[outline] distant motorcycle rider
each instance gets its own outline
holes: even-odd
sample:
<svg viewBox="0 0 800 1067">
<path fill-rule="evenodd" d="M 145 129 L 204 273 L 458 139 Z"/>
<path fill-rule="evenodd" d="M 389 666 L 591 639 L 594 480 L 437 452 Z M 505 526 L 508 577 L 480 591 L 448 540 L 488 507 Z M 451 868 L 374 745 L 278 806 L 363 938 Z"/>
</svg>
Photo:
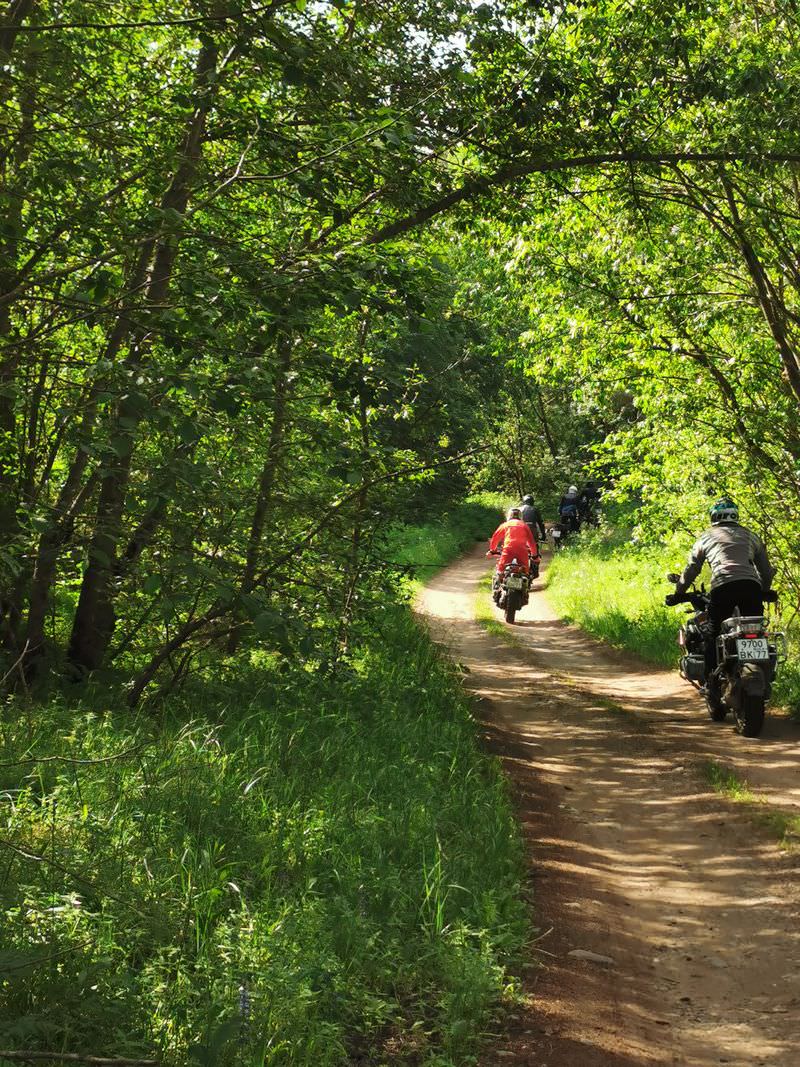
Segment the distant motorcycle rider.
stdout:
<svg viewBox="0 0 800 1067">
<path fill-rule="evenodd" d="M 558 509 L 561 520 L 565 523 L 572 529 L 577 532 L 580 526 L 579 509 L 579 491 L 575 485 L 571 485 L 561 499 Z"/>
<path fill-rule="evenodd" d="M 490 547 L 487 556 L 493 555 L 502 547 L 496 570 L 496 577 L 501 576 L 506 566 L 516 559 L 521 568 L 527 573 L 529 572 L 529 554 L 538 564 L 539 558 L 537 543 L 529 527 L 521 518 L 521 509 L 513 506 L 508 513 L 508 519 L 496 529 L 490 540 Z"/>
<path fill-rule="evenodd" d="M 597 525 L 598 521 L 597 510 L 600 494 L 595 481 L 589 480 L 581 490 L 579 496 L 578 506 L 580 516 L 586 521 Z"/>
<path fill-rule="evenodd" d="M 529 494 L 522 497 L 521 514 L 521 518 L 530 528 L 535 538 L 539 541 L 546 539 L 546 532 L 543 520 L 540 511 L 535 505 L 533 497 Z"/>
<path fill-rule="evenodd" d="M 675 593 L 665 596 L 665 603 L 669 606 L 679 603 L 684 592 L 699 574 L 705 562 L 711 569 L 710 603 L 708 611 L 713 637 L 706 647 L 706 679 L 710 679 L 716 665 L 716 641 L 721 631 L 723 621 L 731 616 L 737 607 L 743 616 L 762 616 L 764 596 L 769 593 L 775 572 L 769 562 L 765 546 L 758 536 L 740 524 L 738 508 L 732 500 L 725 498 L 715 503 L 710 510 L 711 527 L 698 538 L 690 552 L 687 565 L 676 584 Z"/>
</svg>

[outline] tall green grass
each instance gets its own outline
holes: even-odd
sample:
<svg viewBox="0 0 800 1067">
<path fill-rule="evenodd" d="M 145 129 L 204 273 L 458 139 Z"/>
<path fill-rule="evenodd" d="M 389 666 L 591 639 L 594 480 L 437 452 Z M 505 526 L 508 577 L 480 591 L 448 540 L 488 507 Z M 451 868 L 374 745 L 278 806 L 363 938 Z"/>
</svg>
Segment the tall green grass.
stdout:
<svg viewBox="0 0 800 1067">
<path fill-rule="evenodd" d="M 555 554 L 549 567 L 547 594 L 554 607 L 562 617 L 615 646 L 632 651 L 647 661 L 665 667 L 675 667 L 680 655 L 676 639 L 682 615 L 680 610 L 663 607 L 664 594 L 672 590 L 665 577 L 669 571 L 683 569 L 685 552 L 665 547 L 639 545 L 629 540 L 627 530 L 606 530 L 586 531 L 571 545 Z M 780 668 L 774 689 L 774 702 L 788 707 L 800 716 L 800 642 L 796 633 L 790 633 L 790 658 Z M 780 626 L 780 618 L 773 620 L 776 627 Z"/>
<path fill-rule="evenodd" d="M 412 591 L 420 586 L 438 570 L 478 541 L 487 541 L 503 518 L 508 501 L 502 494 L 480 493 L 452 506 L 432 520 L 416 525 L 397 525 L 388 534 L 388 554 L 393 563 L 406 569 Z"/>
<path fill-rule="evenodd" d="M 657 547 L 640 547 L 625 541 L 623 533 L 585 531 L 578 541 L 554 554 L 548 570 L 547 596 L 561 616 L 615 646 L 631 650 L 650 662 L 665 666 L 675 666 L 678 656 L 676 637 L 679 622 L 676 612 L 663 606 L 664 595 L 672 588 L 664 580 L 670 564 L 667 552 Z"/>
<path fill-rule="evenodd" d="M 231 676 L 173 702 L 157 722 L 113 707 L 100 710 L 56 701 L 34 708 L 11 702 L 2 710 L 0 765 L 0 1046 L 120 1055 L 156 1054 L 167 1064 L 327 1067 L 356 1061 L 468 1065 L 492 1008 L 513 983 L 507 968 L 525 941 L 526 922 L 520 894 L 521 847 L 498 765 L 478 751 L 475 727 L 455 673 L 402 606 L 393 605 L 377 619 L 375 639 L 331 679 L 258 654 Z"/>
</svg>

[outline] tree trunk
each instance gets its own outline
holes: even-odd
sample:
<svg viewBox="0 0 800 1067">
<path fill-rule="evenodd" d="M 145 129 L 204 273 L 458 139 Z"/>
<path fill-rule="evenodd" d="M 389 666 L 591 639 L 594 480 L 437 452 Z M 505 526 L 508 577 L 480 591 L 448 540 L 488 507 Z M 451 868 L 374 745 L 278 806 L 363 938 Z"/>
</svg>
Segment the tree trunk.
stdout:
<svg viewBox="0 0 800 1067">
<path fill-rule="evenodd" d="M 359 325 L 358 337 L 359 353 L 361 361 L 361 372 L 358 402 L 358 415 L 362 471 L 361 478 L 363 485 L 356 498 L 348 565 L 346 569 L 347 577 L 334 657 L 334 670 L 341 656 L 345 655 L 348 649 L 350 624 L 353 612 L 353 605 L 362 569 L 362 544 L 364 532 L 364 520 L 367 512 L 368 492 L 364 479 L 370 456 L 370 439 L 367 398 L 363 379 L 364 357 L 364 350 L 369 330 L 369 320 L 365 317 Z"/>
<path fill-rule="evenodd" d="M 0 296 L 13 285 L 17 264 L 17 235 L 21 229 L 26 193 L 23 171 L 33 145 L 36 82 L 34 69 L 35 59 L 24 61 L 25 73 L 19 99 L 20 121 L 18 130 L 8 130 L 7 145 L 0 167 L 0 202 L 0 213 L 5 223 L 6 238 L 0 244 Z M 0 543 L 10 549 L 19 533 L 17 473 L 20 465 L 16 445 L 17 415 L 16 392 L 19 388 L 16 378 L 20 360 L 20 352 L 8 344 L 6 355 L 0 361 Z M 31 12 L 34 0 L 12 0 L 0 21 L 0 97 L 7 97 L 12 91 L 13 79 L 11 59 L 18 32 L 14 27 L 20 25 Z M 0 584 L 0 643 L 14 648 L 17 638 L 17 622 L 21 613 L 21 581 L 7 573 Z M 0 308 L 0 341 L 8 343 L 12 327 L 10 306 L 4 303 Z"/>
<path fill-rule="evenodd" d="M 99 395 L 104 383 L 98 381 L 92 390 L 82 415 L 80 440 L 53 510 L 52 519 L 40 538 L 33 567 L 25 645 L 26 668 L 29 672 L 44 646 L 44 629 L 60 551 L 70 538 L 73 526 L 81 505 L 90 499 L 100 472 L 95 471 L 85 483 L 84 478 L 90 459 L 89 443 L 94 433 L 98 410 Z M 113 363 L 130 332 L 131 326 L 129 318 L 130 308 L 126 306 L 120 312 L 102 355 L 103 360 Z M 141 251 L 124 288 L 129 292 L 136 292 L 145 281 L 153 244 L 149 241 Z"/>
<path fill-rule="evenodd" d="M 278 359 L 275 382 L 272 419 L 265 460 L 262 468 L 248 542 L 245 565 L 240 582 L 240 592 L 245 595 L 252 590 L 262 544 L 266 517 L 272 502 L 274 488 L 283 448 L 290 390 L 289 376 L 292 363 L 293 342 L 289 334 L 283 332 L 279 335 L 277 347 Z M 240 630 L 233 629 L 228 644 L 228 652 L 233 653 L 237 646 Z"/>
<path fill-rule="evenodd" d="M 554 440 L 550 428 L 543 396 L 538 382 L 534 381 L 534 389 L 536 396 L 536 402 L 542 428 L 549 451 L 554 460 L 558 460 L 558 451 Z"/>
<path fill-rule="evenodd" d="M 127 400 L 122 400 L 109 429 L 109 436 L 125 437 L 127 441 L 126 453 L 103 473 L 94 530 L 89 547 L 89 562 L 83 579 L 69 644 L 68 659 L 79 672 L 95 670 L 101 664 L 114 630 L 115 568 L 131 471 L 135 431 L 142 417 L 140 409 Z M 206 129 L 206 120 L 217 84 L 212 77 L 216 69 L 218 50 L 215 44 L 205 42 L 199 53 L 195 70 L 194 87 L 195 106 L 188 122 L 177 169 L 161 201 L 161 209 L 183 215 L 189 203 Z M 145 305 L 158 308 L 166 298 L 172 279 L 179 243 L 178 234 L 164 234 L 156 241 L 149 282 L 145 294 Z M 139 364 L 151 334 L 146 330 L 134 339 L 128 363 Z"/>
</svg>

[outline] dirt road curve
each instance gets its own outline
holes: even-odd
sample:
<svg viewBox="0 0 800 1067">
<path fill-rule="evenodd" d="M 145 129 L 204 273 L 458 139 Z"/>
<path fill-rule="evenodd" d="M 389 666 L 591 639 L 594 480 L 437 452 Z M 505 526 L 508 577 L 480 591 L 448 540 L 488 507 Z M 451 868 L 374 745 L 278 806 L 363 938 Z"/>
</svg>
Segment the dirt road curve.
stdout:
<svg viewBox="0 0 800 1067">
<path fill-rule="evenodd" d="M 485 632 L 474 620 L 474 603 L 488 562 L 477 552 L 436 576 L 417 604 L 436 636 L 466 668 L 466 683 L 478 698 L 491 748 L 503 757 L 529 850 L 531 886 L 540 938 L 532 948 L 527 1007 L 511 1020 L 482 1065 L 529 1064 L 539 1067 L 632 1067 L 642 1065 L 798 1067 L 800 1054 L 800 859 L 784 852 L 736 810 L 707 791 L 696 764 L 711 757 L 746 774 L 753 787 L 787 808 L 800 806 L 800 728 L 773 718 L 757 742 L 737 738 L 729 724 L 711 724 L 696 698 L 672 674 L 646 669 L 556 620 L 540 591 L 512 629 L 521 649 Z M 611 963 L 569 955 L 576 950 L 610 958 Z"/>
</svg>

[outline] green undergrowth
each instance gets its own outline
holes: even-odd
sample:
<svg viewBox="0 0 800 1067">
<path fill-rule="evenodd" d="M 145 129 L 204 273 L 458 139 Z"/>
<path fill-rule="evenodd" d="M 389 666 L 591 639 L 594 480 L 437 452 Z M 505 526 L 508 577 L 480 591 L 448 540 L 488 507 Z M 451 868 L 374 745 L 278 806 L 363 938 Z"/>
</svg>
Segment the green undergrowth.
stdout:
<svg viewBox="0 0 800 1067">
<path fill-rule="evenodd" d="M 629 540 L 627 530 L 585 531 L 576 542 L 555 554 L 549 566 L 547 594 L 554 608 L 562 617 L 615 646 L 634 652 L 647 662 L 670 668 L 677 666 L 680 653 L 677 643 L 678 630 L 683 618 L 682 609 L 663 607 L 664 595 L 672 589 L 665 577 L 668 571 L 681 570 L 685 562 L 685 544 L 680 550 L 652 545 L 641 546 Z M 790 659 L 780 667 L 774 688 L 774 703 L 788 707 L 800 716 L 800 644 L 796 634 L 789 633 Z M 774 619 L 777 628 L 781 620 Z"/>
<path fill-rule="evenodd" d="M 176 698 L 157 721 L 113 708 L 97 711 L 56 700 L 34 709 L 9 702 L 2 717 L 0 870 L 0 1041 L 4 1046 L 122 1056 L 157 1055 L 165 1064 L 333 1066 L 352 1062 L 468 1065 L 494 1006 L 514 989 L 509 967 L 527 939 L 521 892 L 522 851 L 498 763 L 482 754 L 458 676 L 402 606 L 389 606 L 377 622 L 375 640 L 333 678 L 258 657 L 243 665 L 235 679 Z"/>
<path fill-rule="evenodd" d="M 503 516 L 504 509 L 508 502 L 501 494 L 481 493 L 450 507 L 434 520 L 414 525 L 399 525 L 391 529 L 388 540 L 388 552 L 391 562 L 404 569 L 409 579 L 411 591 L 415 591 L 437 571 L 479 541 L 488 541 Z"/>
<path fill-rule="evenodd" d="M 756 823 L 769 831 L 784 848 L 796 848 L 800 837 L 800 817 L 783 811 L 769 804 L 767 800 L 752 791 L 746 781 L 742 779 L 734 772 L 715 761 L 709 761 L 703 765 L 703 774 L 705 779 L 715 792 L 742 807 Z"/>
<path fill-rule="evenodd" d="M 674 610 L 663 607 L 663 597 L 670 588 L 664 579 L 670 562 L 660 547 L 641 547 L 625 542 L 622 534 L 584 532 L 578 541 L 554 554 L 548 570 L 549 581 L 547 595 L 556 611 L 565 619 L 618 647 L 629 649 L 650 662 L 669 667 L 677 664 L 678 652 L 676 637 L 679 621 Z"/>
</svg>

